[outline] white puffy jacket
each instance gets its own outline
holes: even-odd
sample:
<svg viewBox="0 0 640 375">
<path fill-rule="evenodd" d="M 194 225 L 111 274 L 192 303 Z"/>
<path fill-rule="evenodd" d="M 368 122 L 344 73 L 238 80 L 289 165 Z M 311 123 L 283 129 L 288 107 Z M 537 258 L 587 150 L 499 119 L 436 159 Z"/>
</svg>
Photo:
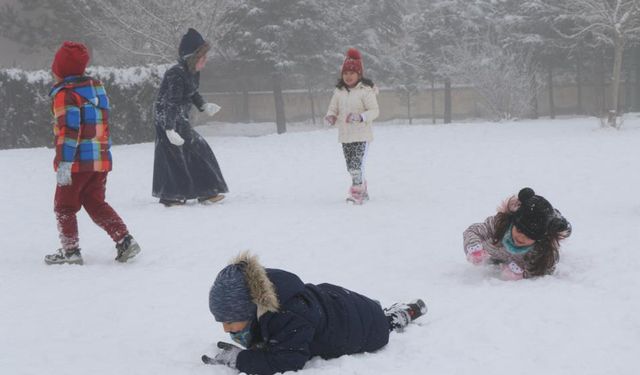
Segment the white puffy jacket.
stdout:
<svg viewBox="0 0 640 375">
<path fill-rule="evenodd" d="M 337 117 L 336 125 L 339 130 L 339 143 L 364 142 L 371 142 L 373 139 L 372 122 L 379 116 L 379 109 L 377 101 L 377 88 L 368 86 L 360 82 L 354 88 L 348 89 L 335 89 L 328 107 L 327 116 L 333 115 Z M 360 114 L 365 121 L 359 122 L 346 123 L 346 119 L 349 113 Z"/>
</svg>

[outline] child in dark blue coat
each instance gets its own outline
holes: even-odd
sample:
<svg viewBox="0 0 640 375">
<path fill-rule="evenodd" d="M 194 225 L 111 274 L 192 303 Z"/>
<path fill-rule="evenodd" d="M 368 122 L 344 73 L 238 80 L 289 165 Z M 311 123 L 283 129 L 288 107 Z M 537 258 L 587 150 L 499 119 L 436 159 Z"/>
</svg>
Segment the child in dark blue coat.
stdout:
<svg viewBox="0 0 640 375">
<path fill-rule="evenodd" d="M 202 356 L 205 363 L 226 365 L 248 374 L 268 375 L 276 373 L 302 369 L 310 358 L 317 356 L 327 359 L 351 354 L 376 351 L 386 345 L 391 331 L 403 329 L 413 320 L 426 313 L 426 306 L 421 299 L 408 304 L 395 304 L 385 310 L 376 301 L 336 285 L 328 284 L 305 284 L 294 274 L 280 269 L 265 269 L 255 257 L 245 252 L 240 255 L 219 273 L 210 291 L 209 300 L 210 309 L 215 318 L 231 336 L 232 340 L 247 349 L 219 341 L 220 352 L 214 357 Z"/>
<path fill-rule="evenodd" d="M 159 199 L 160 203 L 168 207 L 185 204 L 187 200 L 196 199 L 201 203 L 208 204 L 220 201 L 228 190 L 217 160 L 207 141 L 191 126 L 190 111 L 193 105 L 200 111 L 213 116 L 221 108 L 213 103 L 206 103 L 199 92 L 200 73 L 205 67 L 210 44 L 194 29 L 190 28 L 182 38 L 179 47 L 179 62 L 167 70 L 162 80 L 154 106 L 154 121 L 156 132 L 152 194 Z"/>
</svg>

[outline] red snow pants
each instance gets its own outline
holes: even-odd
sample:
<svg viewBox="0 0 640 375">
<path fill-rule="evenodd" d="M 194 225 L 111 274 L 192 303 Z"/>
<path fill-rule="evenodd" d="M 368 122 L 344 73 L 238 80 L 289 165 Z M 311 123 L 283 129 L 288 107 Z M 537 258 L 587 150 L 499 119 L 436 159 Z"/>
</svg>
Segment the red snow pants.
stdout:
<svg viewBox="0 0 640 375">
<path fill-rule="evenodd" d="M 105 202 L 106 181 L 108 172 L 80 172 L 72 174 L 72 184 L 67 186 L 57 186 L 54 201 L 54 211 L 56 215 L 59 235 L 63 249 L 72 249 L 79 246 L 78 229 L 76 213 L 83 207 L 94 222 L 104 230 L 117 243 L 129 232 L 122 220 L 109 204 Z"/>
</svg>

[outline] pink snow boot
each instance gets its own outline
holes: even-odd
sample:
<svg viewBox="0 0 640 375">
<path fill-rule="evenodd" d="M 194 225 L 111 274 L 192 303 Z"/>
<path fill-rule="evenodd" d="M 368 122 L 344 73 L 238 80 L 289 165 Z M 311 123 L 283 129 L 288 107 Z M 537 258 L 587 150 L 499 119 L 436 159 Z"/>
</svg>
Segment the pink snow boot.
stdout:
<svg viewBox="0 0 640 375">
<path fill-rule="evenodd" d="M 347 202 L 351 202 L 351 203 L 359 205 L 363 204 L 364 200 L 369 198 L 366 189 L 366 184 L 361 184 L 359 185 L 352 185 L 349 190 L 349 196 L 346 198 Z"/>
<path fill-rule="evenodd" d="M 369 199 L 368 191 L 367 187 L 367 183 L 366 180 L 363 184 L 364 188 L 364 190 L 362 194 L 363 201 L 368 201 Z"/>
</svg>

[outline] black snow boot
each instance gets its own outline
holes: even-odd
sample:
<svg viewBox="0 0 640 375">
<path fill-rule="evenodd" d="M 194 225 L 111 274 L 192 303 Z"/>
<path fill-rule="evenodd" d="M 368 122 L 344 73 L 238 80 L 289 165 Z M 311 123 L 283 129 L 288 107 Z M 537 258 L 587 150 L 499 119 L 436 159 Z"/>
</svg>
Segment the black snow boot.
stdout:
<svg viewBox="0 0 640 375">
<path fill-rule="evenodd" d="M 426 314 L 427 308 L 423 300 L 418 299 L 409 303 L 396 303 L 384 310 L 389 322 L 389 327 L 390 331 L 394 330 L 399 331 L 403 330 L 408 324 L 421 316 Z"/>
<path fill-rule="evenodd" d="M 74 264 L 83 265 L 83 259 L 81 255 L 80 248 L 75 248 L 66 250 L 58 249 L 56 253 L 47 255 L 44 258 L 44 260 L 47 265 L 60 264 Z"/>
<path fill-rule="evenodd" d="M 117 254 L 115 260 L 123 263 L 134 257 L 142 250 L 134 238 L 128 233 L 120 242 L 116 244 Z"/>
</svg>

